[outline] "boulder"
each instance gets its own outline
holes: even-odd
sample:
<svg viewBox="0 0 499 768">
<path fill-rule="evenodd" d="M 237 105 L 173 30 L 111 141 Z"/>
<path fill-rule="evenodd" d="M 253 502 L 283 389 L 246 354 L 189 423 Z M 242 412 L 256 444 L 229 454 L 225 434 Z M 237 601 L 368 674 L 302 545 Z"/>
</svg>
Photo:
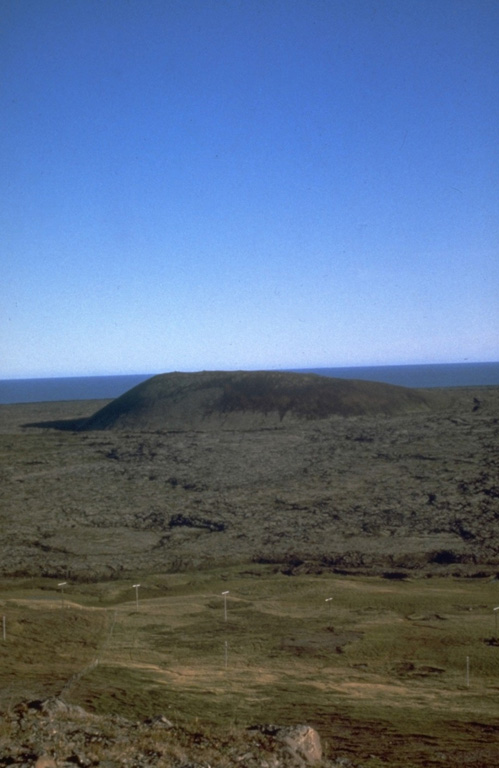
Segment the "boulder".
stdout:
<svg viewBox="0 0 499 768">
<path fill-rule="evenodd" d="M 288 754 L 300 765 L 314 765 L 321 762 L 322 756 L 322 748 L 319 735 L 315 729 L 307 725 L 302 724 L 291 726 L 281 726 L 275 725 L 253 726 L 252 730 L 258 730 L 266 735 L 271 736 L 276 745 L 281 745 Z"/>
<path fill-rule="evenodd" d="M 316 730 L 308 725 L 298 725 L 296 726 L 281 728 L 276 735 L 277 740 L 281 741 L 293 754 L 303 759 L 306 763 L 313 764 L 319 763 L 322 758 L 322 748 L 320 738 Z"/>
<path fill-rule="evenodd" d="M 57 768 L 56 762 L 51 756 L 44 754 L 39 756 L 34 764 L 34 768 Z"/>
</svg>

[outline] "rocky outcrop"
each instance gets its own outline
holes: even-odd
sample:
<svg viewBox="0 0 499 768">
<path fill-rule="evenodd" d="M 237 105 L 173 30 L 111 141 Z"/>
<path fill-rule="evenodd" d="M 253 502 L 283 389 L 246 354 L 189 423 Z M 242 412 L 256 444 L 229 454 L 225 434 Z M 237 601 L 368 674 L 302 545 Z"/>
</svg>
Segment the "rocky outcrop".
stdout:
<svg viewBox="0 0 499 768">
<path fill-rule="evenodd" d="M 176 725 L 162 715 L 151 717 L 141 722 L 130 721 L 120 717 L 94 715 L 59 698 L 24 702 L 3 715 L 3 730 L 0 739 L 0 765 L 16 768 L 65 768 L 96 766 L 111 768 L 210 768 L 237 766 L 241 768 L 306 768 L 314 766 L 332 768 L 340 764 L 323 759 L 320 737 L 315 729 L 307 725 L 286 726 L 272 725 L 261 725 L 241 730 L 229 739 L 218 733 L 201 733 L 198 728 L 194 731 Z M 345 768 L 354 765 L 342 758 L 341 765 Z"/>
</svg>

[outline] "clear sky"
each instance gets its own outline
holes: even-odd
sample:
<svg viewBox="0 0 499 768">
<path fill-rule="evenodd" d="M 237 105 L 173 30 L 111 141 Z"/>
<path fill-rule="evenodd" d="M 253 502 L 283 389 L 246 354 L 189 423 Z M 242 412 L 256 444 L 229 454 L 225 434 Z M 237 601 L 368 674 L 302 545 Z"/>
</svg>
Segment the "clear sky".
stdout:
<svg viewBox="0 0 499 768">
<path fill-rule="evenodd" d="M 0 129 L 1 261 L 0 378 L 163 372 L 177 370 L 375 365 L 499 360 L 499 2 L 491 0 L 0 0 Z"/>
</svg>

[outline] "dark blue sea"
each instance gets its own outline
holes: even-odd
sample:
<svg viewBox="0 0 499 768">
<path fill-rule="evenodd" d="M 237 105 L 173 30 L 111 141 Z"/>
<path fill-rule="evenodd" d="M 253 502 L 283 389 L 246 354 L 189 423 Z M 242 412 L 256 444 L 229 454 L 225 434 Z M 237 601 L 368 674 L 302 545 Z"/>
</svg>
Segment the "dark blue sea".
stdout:
<svg viewBox="0 0 499 768">
<path fill-rule="evenodd" d="M 499 362 L 478 363 L 360 367 L 291 369 L 296 372 L 316 373 L 323 376 L 376 381 L 403 386 L 419 388 L 480 386 L 499 386 Z M 71 400 L 112 399 L 119 396 L 148 378 L 154 374 L 137 374 L 133 375 L 0 380 L 0 404 Z"/>
</svg>

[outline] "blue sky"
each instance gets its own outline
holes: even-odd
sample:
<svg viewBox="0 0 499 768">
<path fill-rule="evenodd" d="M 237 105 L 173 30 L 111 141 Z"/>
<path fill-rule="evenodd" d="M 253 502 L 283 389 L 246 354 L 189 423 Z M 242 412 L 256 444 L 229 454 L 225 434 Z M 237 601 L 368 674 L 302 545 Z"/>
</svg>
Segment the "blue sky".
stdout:
<svg viewBox="0 0 499 768">
<path fill-rule="evenodd" d="M 180 370 L 377 365 L 499 360 L 499 152 L 499 4 L 494 0 L 45 0 L 0 0 L 0 110 L 2 273 L 0 345 L 0 378 L 166 372 Z"/>
</svg>

